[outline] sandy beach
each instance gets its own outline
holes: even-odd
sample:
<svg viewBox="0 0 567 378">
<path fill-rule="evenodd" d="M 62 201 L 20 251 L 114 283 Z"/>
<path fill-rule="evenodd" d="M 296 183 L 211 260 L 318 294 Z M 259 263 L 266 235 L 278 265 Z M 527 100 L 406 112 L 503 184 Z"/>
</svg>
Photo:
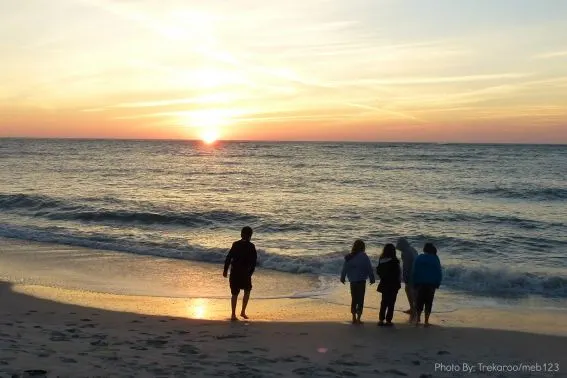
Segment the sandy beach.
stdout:
<svg viewBox="0 0 567 378">
<path fill-rule="evenodd" d="M 434 326 L 428 329 L 415 327 L 402 322 L 392 329 L 377 328 L 373 320 L 375 314 L 367 314 L 367 323 L 361 326 L 353 326 L 344 321 L 344 307 L 311 300 L 264 300 L 252 302 L 249 311 L 252 321 L 231 323 L 226 320 L 228 303 L 222 300 L 192 300 L 146 297 L 131 297 L 1 283 L 0 288 L 2 329 L 0 341 L 0 377 L 46 376 L 51 377 L 169 377 L 206 376 L 249 377 L 295 376 L 348 377 L 396 377 L 511 376 L 518 377 L 565 376 L 565 347 L 567 339 L 567 318 L 563 312 L 554 313 L 479 311 L 463 311 L 435 316 Z M 497 370 L 533 364 L 533 370 L 545 363 L 558 364 L 559 372 L 501 372 Z M 482 364 L 497 371 L 480 371 Z M 467 372 L 464 363 L 477 370 Z"/>
</svg>

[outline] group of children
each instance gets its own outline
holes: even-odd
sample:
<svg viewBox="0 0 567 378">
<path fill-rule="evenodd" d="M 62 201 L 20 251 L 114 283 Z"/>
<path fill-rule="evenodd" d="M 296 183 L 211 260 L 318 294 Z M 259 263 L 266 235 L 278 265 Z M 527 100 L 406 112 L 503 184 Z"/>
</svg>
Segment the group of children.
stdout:
<svg viewBox="0 0 567 378">
<path fill-rule="evenodd" d="M 405 238 L 400 238 L 395 246 L 391 244 L 386 244 L 380 257 L 376 271 L 380 281 L 377 289 L 382 295 L 378 325 L 391 327 L 397 295 L 403 280 L 410 308 L 406 313 L 410 314 L 410 321 L 415 321 L 417 326 L 420 322 L 422 313 L 425 308 L 425 325 L 429 326 L 429 318 L 436 289 L 440 286 L 442 275 L 441 267 L 435 246 L 430 243 L 426 243 L 423 249 L 424 253 L 418 256 L 417 252 Z M 242 306 L 240 317 L 248 319 L 246 310 L 252 288 L 252 278 L 257 262 L 257 253 L 254 245 L 251 241 L 253 230 L 247 226 L 241 229 L 241 240 L 234 242 L 225 260 L 223 276 L 228 277 L 231 293 L 231 320 L 238 320 L 236 313 L 237 302 L 240 291 L 244 291 Z M 346 255 L 341 275 L 341 282 L 345 284 L 345 277 L 349 280 L 352 300 L 351 305 L 352 320 L 353 324 L 360 324 L 363 311 L 366 286 L 366 281 L 370 280 L 371 285 L 375 283 L 375 276 L 371 261 L 365 251 L 365 243 L 359 239 L 354 242 L 351 253 Z M 401 250 L 402 266 L 396 255 L 396 250 Z M 228 273 L 230 266 L 230 277 Z"/>
<path fill-rule="evenodd" d="M 385 245 L 379 259 L 376 271 L 379 281 L 377 291 L 382 294 L 378 326 L 393 326 L 392 322 L 397 295 L 403 280 L 410 308 L 406 311 L 410 316 L 410 322 L 415 322 L 416 326 L 420 324 L 423 311 L 425 316 L 424 325 L 429 327 L 429 318 L 436 289 L 440 286 L 442 279 L 442 270 L 436 247 L 429 242 L 424 245 L 423 252 L 420 256 L 405 238 L 400 238 L 395 246 L 390 243 Z M 341 281 L 344 285 L 346 277 L 350 283 L 352 324 L 360 324 L 363 311 L 366 283 L 368 279 L 371 285 L 375 283 L 375 276 L 371 261 L 365 251 L 365 243 L 359 239 L 354 242 L 351 252 L 345 258 L 341 275 Z M 396 255 L 396 249 L 401 251 L 402 265 Z"/>
</svg>

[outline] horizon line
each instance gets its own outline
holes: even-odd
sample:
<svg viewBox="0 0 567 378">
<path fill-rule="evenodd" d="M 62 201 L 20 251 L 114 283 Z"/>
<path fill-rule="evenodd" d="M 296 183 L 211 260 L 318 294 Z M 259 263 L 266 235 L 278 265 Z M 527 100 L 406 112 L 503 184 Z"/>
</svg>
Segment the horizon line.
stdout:
<svg viewBox="0 0 567 378">
<path fill-rule="evenodd" d="M 213 145 L 220 143 L 311 143 L 315 144 L 322 143 L 367 144 L 427 144 L 450 145 L 462 145 L 466 144 L 475 145 L 532 145 L 565 146 L 567 142 L 554 143 L 550 142 L 496 142 L 486 141 L 484 142 L 474 141 L 469 142 L 463 141 L 387 141 L 373 140 L 369 141 L 357 140 L 245 140 L 247 139 L 240 140 L 220 139 L 210 144 L 207 144 L 200 139 L 188 139 L 180 138 L 176 139 L 166 138 L 115 138 L 93 137 L 45 137 L 23 136 L 0 136 L 0 140 L 51 140 L 74 141 L 117 141 L 140 142 L 183 142 L 200 143 L 208 145 Z"/>
</svg>

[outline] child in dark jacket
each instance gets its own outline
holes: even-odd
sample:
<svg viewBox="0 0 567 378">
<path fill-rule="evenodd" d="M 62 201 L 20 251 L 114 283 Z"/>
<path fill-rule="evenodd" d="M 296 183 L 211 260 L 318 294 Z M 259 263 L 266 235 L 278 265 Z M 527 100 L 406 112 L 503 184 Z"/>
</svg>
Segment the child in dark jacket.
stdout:
<svg viewBox="0 0 567 378">
<path fill-rule="evenodd" d="M 420 322 L 421 314 L 425 307 L 425 319 L 424 326 L 429 326 L 429 319 L 432 309 L 432 305 L 436 289 L 440 286 L 442 279 L 442 271 L 440 261 L 437 255 L 437 249 L 432 243 L 426 243 L 423 249 L 424 253 L 418 256 L 415 260 L 412 275 L 412 282 L 415 286 L 416 293 L 416 327 Z"/>
<path fill-rule="evenodd" d="M 393 317 L 395 303 L 397 298 L 398 291 L 401 287 L 401 273 L 400 262 L 396 256 L 396 247 L 392 244 L 386 244 L 384 248 L 377 267 L 377 274 L 380 278 L 380 282 L 378 286 L 378 291 L 382 293 L 382 297 L 379 315 L 379 326 L 391 326 Z M 386 323 L 383 322 L 385 318 Z"/>
</svg>

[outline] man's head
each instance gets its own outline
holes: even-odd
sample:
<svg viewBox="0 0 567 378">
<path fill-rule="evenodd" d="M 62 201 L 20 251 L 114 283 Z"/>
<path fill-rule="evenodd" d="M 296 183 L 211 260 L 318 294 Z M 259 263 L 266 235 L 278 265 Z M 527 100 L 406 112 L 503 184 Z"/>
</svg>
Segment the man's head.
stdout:
<svg viewBox="0 0 567 378">
<path fill-rule="evenodd" d="M 241 231 L 241 235 L 242 239 L 250 241 L 253 233 L 253 232 L 252 228 L 248 226 L 244 226 Z"/>
</svg>

